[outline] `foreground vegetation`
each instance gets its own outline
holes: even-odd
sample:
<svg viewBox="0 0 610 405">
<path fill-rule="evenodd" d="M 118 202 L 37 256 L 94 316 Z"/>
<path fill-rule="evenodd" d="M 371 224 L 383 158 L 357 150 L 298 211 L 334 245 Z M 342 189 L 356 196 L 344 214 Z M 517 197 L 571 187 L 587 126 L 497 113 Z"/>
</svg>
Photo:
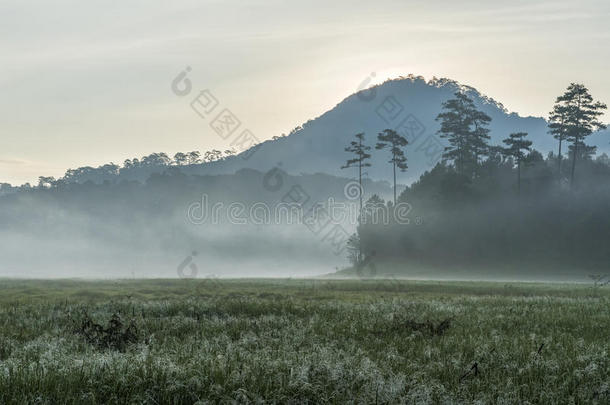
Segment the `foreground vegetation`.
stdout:
<svg viewBox="0 0 610 405">
<path fill-rule="evenodd" d="M 402 403 L 608 403 L 610 399 L 609 315 L 610 289 L 587 285 L 430 282 L 365 280 L 359 281 L 291 280 L 196 280 L 46 281 L 1 280 L 0 285 L 0 403 L 213 403 L 217 402 Z"/>
</svg>

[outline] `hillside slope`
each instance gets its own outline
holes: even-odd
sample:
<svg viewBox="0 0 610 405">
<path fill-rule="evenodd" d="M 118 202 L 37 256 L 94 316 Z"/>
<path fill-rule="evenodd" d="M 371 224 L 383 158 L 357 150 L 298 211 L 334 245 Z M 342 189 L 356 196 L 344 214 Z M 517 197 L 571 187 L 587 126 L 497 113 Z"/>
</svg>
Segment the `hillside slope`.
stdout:
<svg viewBox="0 0 610 405">
<path fill-rule="evenodd" d="M 305 173 L 322 172 L 330 174 L 347 176 L 354 175 L 339 168 L 349 156 L 343 150 L 355 133 L 365 132 L 369 144 L 374 144 L 377 133 L 386 128 L 396 129 L 408 139 L 410 144 L 407 148 L 409 171 L 399 174 L 399 181 L 409 184 L 438 162 L 445 141 L 436 135 L 439 126 L 435 119 L 441 108 L 441 104 L 452 96 L 459 89 L 466 91 L 478 107 L 492 117 L 491 130 L 492 144 L 498 144 L 512 132 L 529 132 L 535 148 L 545 154 L 556 148 L 555 141 L 548 133 L 545 119 L 537 117 L 522 117 L 515 113 L 510 113 L 499 103 L 481 94 L 477 90 L 447 79 L 435 79 L 427 82 L 423 78 L 409 77 L 387 81 L 382 84 L 349 96 L 332 109 L 319 117 L 304 124 L 302 128 L 283 138 L 262 143 L 248 159 L 242 159 L 250 153 L 222 161 L 185 169 L 199 173 L 223 173 L 232 172 L 244 167 L 265 170 L 281 162 L 283 169 L 291 173 Z M 374 179 L 389 179 L 391 172 L 384 151 L 373 151 L 372 165 L 367 174 Z M 593 134 L 587 143 L 598 146 L 600 152 L 608 151 L 609 133 Z M 548 100 L 550 109 L 553 100 Z"/>
</svg>

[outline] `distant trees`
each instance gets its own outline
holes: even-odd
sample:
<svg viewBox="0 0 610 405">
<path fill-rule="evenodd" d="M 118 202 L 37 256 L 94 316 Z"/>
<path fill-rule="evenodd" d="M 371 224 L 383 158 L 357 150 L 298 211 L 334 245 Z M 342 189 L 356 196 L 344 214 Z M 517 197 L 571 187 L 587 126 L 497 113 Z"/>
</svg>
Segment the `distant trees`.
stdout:
<svg viewBox="0 0 610 405">
<path fill-rule="evenodd" d="M 199 151 L 193 151 L 188 153 L 188 164 L 195 164 L 200 163 L 200 159 L 201 155 Z"/>
<path fill-rule="evenodd" d="M 590 135 L 593 131 L 607 128 L 598 119 L 607 107 L 604 103 L 594 101 L 588 90 L 584 85 L 580 84 L 571 83 L 563 95 L 559 96 L 556 101 L 552 116 L 551 125 L 551 131 L 555 134 L 561 134 L 563 138 L 572 143 L 570 151 L 572 155 L 572 164 L 570 176 L 570 186 L 574 186 L 576 163 L 579 158 L 582 160 L 584 154 L 578 153 L 580 148 L 585 149 L 584 157 L 588 156 L 590 151 L 586 150 L 585 138 Z"/>
<path fill-rule="evenodd" d="M 82 167 L 75 169 L 68 169 L 62 179 L 65 183 L 82 183 L 88 180 L 102 182 L 107 180 L 110 181 L 120 174 L 120 166 L 113 163 L 103 165 L 99 166 L 96 168 L 89 166 Z M 126 160 L 125 167 L 134 165 L 131 160 Z M 136 164 L 138 163 L 137 159 L 134 159 Z"/>
<path fill-rule="evenodd" d="M 123 164 L 123 168 L 128 169 L 134 167 L 138 167 L 140 162 L 139 163 L 139 159 L 135 158 L 133 160 L 131 159 L 126 159 Z"/>
<path fill-rule="evenodd" d="M 174 155 L 174 162 L 177 166 L 181 166 L 186 164 L 188 162 L 188 158 L 187 154 L 182 152 L 179 152 Z"/>
<path fill-rule="evenodd" d="M 54 186 L 56 182 L 55 178 L 51 176 L 39 176 L 38 181 L 38 188 L 42 189 L 45 188 L 50 188 Z"/>
<path fill-rule="evenodd" d="M 288 135 L 289 136 L 295 134 L 303 129 L 303 126 L 297 126 L 291 130 Z"/>
<path fill-rule="evenodd" d="M 520 195 L 521 189 L 521 169 L 522 163 L 525 158 L 525 152 L 531 151 L 532 142 L 525 139 L 528 134 L 524 132 L 519 132 L 510 134 L 509 137 L 502 141 L 508 146 L 503 149 L 503 154 L 508 157 L 512 157 L 515 161 L 517 165 L 518 181 L 518 192 Z"/>
<path fill-rule="evenodd" d="M 110 177 L 115 176 L 119 174 L 120 166 L 111 162 L 111 163 L 100 166 L 98 169 L 104 177 L 105 176 Z"/>
<path fill-rule="evenodd" d="M 213 162 L 219 160 L 222 156 L 222 152 L 219 150 L 213 149 L 213 150 L 205 152 L 203 160 L 205 162 Z"/>
<path fill-rule="evenodd" d="M 165 153 L 155 153 L 144 157 L 139 162 L 137 158 L 132 160 L 126 159 L 124 166 L 126 168 L 140 167 L 149 166 L 169 166 L 167 165 L 181 166 L 212 162 L 222 160 L 235 155 L 236 151 L 233 149 L 223 151 L 215 149 L 204 152 L 203 157 L 200 151 L 182 152 L 178 152 L 170 160 Z"/>
<path fill-rule="evenodd" d="M 178 152 L 171 159 L 166 153 L 160 152 L 144 156 L 140 159 L 136 158 L 124 160 L 122 166 L 112 163 L 113 162 L 96 167 L 86 166 L 73 169 L 68 169 L 62 178 L 58 179 L 54 179 L 50 177 L 42 177 L 39 179 L 38 188 L 48 188 L 57 187 L 64 184 L 92 182 L 97 183 L 101 183 L 106 181 L 113 182 L 123 173 L 134 170 L 145 169 L 149 169 L 143 172 L 146 176 L 150 176 L 150 169 L 163 168 L 173 166 L 180 166 L 193 165 L 221 160 L 236 155 L 235 149 L 228 149 L 224 151 L 214 149 L 206 152 L 202 160 L 200 151 L 182 152 Z"/>
<path fill-rule="evenodd" d="M 435 119 L 440 122 L 439 136 L 448 140 L 449 146 L 445 148 L 444 159 L 453 162 L 458 173 L 471 178 L 475 175 L 481 157 L 488 155 L 489 151 L 488 140 L 490 139 L 488 125 L 492 119 L 482 111 L 477 110 L 472 99 L 462 92 L 456 92 L 453 99 L 448 100 L 442 104 L 443 111 Z"/>
<path fill-rule="evenodd" d="M 165 166 L 170 164 L 171 160 L 165 153 L 161 152 L 162 153 L 153 153 L 147 156 L 143 157 L 140 163 L 143 166 Z"/>
<path fill-rule="evenodd" d="M 388 163 L 392 164 L 393 169 L 393 173 L 394 207 L 396 204 L 396 168 L 403 172 L 407 170 L 407 160 L 403 149 L 409 142 L 395 131 L 390 129 L 385 129 L 384 131 L 378 134 L 378 141 L 375 147 L 377 150 L 386 149 L 390 149 L 390 159 Z"/>
</svg>

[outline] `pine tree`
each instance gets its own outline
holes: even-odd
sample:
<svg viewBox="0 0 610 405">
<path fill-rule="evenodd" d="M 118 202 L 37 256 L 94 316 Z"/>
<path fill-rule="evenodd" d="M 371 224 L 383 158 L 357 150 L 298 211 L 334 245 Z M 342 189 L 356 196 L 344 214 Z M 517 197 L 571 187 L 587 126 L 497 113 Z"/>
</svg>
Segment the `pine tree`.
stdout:
<svg viewBox="0 0 610 405">
<path fill-rule="evenodd" d="M 403 149 L 409 142 L 395 131 L 390 129 L 385 129 L 384 131 L 378 134 L 378 141 L 375 147 L 378 150 L 389 148 L 391 157 L 388 163 L 391 163 L 393 168 L 394 206 L 396 206 L 396 168 L 403 172 L 407 170 L 407 159 L 404 153 Z"/>
<path fill-rule="evenodd" d="M 363 199 L 364 190 L 362 184 L 362 169 L 372 165 L 366 160 L 370 160 L 371 156 L 369 152 L 372 148 L 364 144 L 365 138 L 365 133 L 359 133 L 355 135 L 356 140 L 351 141 L 349 146 L 344 149 L 347 152 L 351 153 L 355 157 L 348 159 L 345 165 L 340 168 L 345 169 L 354 167 L 358 167 L 359 200 L 359 223 L 362 219 Z M 358 240 L 358 250 L 356 260 L 359 263 L 362 259 L 362 246 Z"/>
<path fill-rule="evenodd" d="M 354 167 L 358 167 L 358 179 L 360 191 L 359 200 L 360 215 L 362 213 L 363 201 L 363 196 L 364 192 L 362 184 L 362 169 L 366 167 L 370 167 L 371 165 L 368 161 L 372 156 L 368 153 L 372 147 L 364 145 L 365 135 L 364 133 L 359 133 L 355 135 L 356 140 L 350 142 L 350 145 L 344 149 L 345 151 L 353 154 L 354 158 L 348 160 L 345 165 L 340 168 L 344 169 Z"/>
<path fill-rule="evenodd" d="M 481 157 L 489 154 L 488 141 L 490 137 L 487 125 L 491 122 L 491 118 L 483 112 L 477 110 L 472 99 L 462 92 L 455 92 L 455 98 L 442 103 L 443 111 L 437 116 L 436 120 L 441 122 L 441 127 L 438 132 L 442 138 L 448 139 L 449 146 L 445 148 L 444 159 L 453 161 L 458 173 L 471 177 L 475 174 Z"/>
<path fill-rule="evenodd" d="M 517 133 L 513 133 L 508 136 L 510 137 L 503 140 L 503 141 L 508 147 L 504 149 L 504 155 L 514 158 L 517 164 L 518 174 L 518 192 L 520 195 L 521 185 L 521 164 L 525 156 L 525 151 L 531 151 L 532 142 L 524 139 L 529 134 L 522 132 Z"/>
<path fill-rule="evenodd" d="M 483 112 L 473 109 L 471 111 L 471 119 L 473 127 L 474 127 L 471 135 L 473 147 L 475 169 L 478 167 L 480 158 L 484 156 L 489 156 L 490 152 L 488 142 L 491 138 L 489 135 L 490 130 L 486 126 L 491 122 L 491 118 Z"/>
<path fill-rule="evenodd" d="M 576 163 L 579 157 L 579 147 L 584 146 L 585 138 L 597 130 L 605 129 L 607 127 L 598 120 L 607 106 L 600 102 L 595 102 L 587 89 L 584 85 L 580 84 L 571 83 L 564 94 L 556 99 L 556 105 L 560 105 L 565 113 L 563 126 L 565 130 L 566 140 L 572 143 L 572 163 L 570 181 L 571 186 L 574 186 Z"/>
<path fill-rule="evenodd" d="M 554 106 L 553 111 L 550 112 L 549 117 L 549 133 L 553 135 L 558 141 L 558 175 L 561 179 L 562 150 L 562 145 L 566 138 L 566 128 L 565 121 L 567 113 L 567 107 L 559 103 Z"/>
</svg>

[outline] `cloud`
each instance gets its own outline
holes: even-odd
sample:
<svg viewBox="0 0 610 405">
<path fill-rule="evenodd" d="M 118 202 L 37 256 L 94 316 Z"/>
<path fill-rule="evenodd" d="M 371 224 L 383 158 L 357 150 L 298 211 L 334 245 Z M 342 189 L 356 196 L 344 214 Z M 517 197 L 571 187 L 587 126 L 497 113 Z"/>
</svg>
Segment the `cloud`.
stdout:
<svg viewBox="0 0 610 405">
<path fill-rule="evenodd" d="M 30 162 L 24 160 L 16 159 L 0 159 L 0 165 L 28 165 Z"/>
</svg>

